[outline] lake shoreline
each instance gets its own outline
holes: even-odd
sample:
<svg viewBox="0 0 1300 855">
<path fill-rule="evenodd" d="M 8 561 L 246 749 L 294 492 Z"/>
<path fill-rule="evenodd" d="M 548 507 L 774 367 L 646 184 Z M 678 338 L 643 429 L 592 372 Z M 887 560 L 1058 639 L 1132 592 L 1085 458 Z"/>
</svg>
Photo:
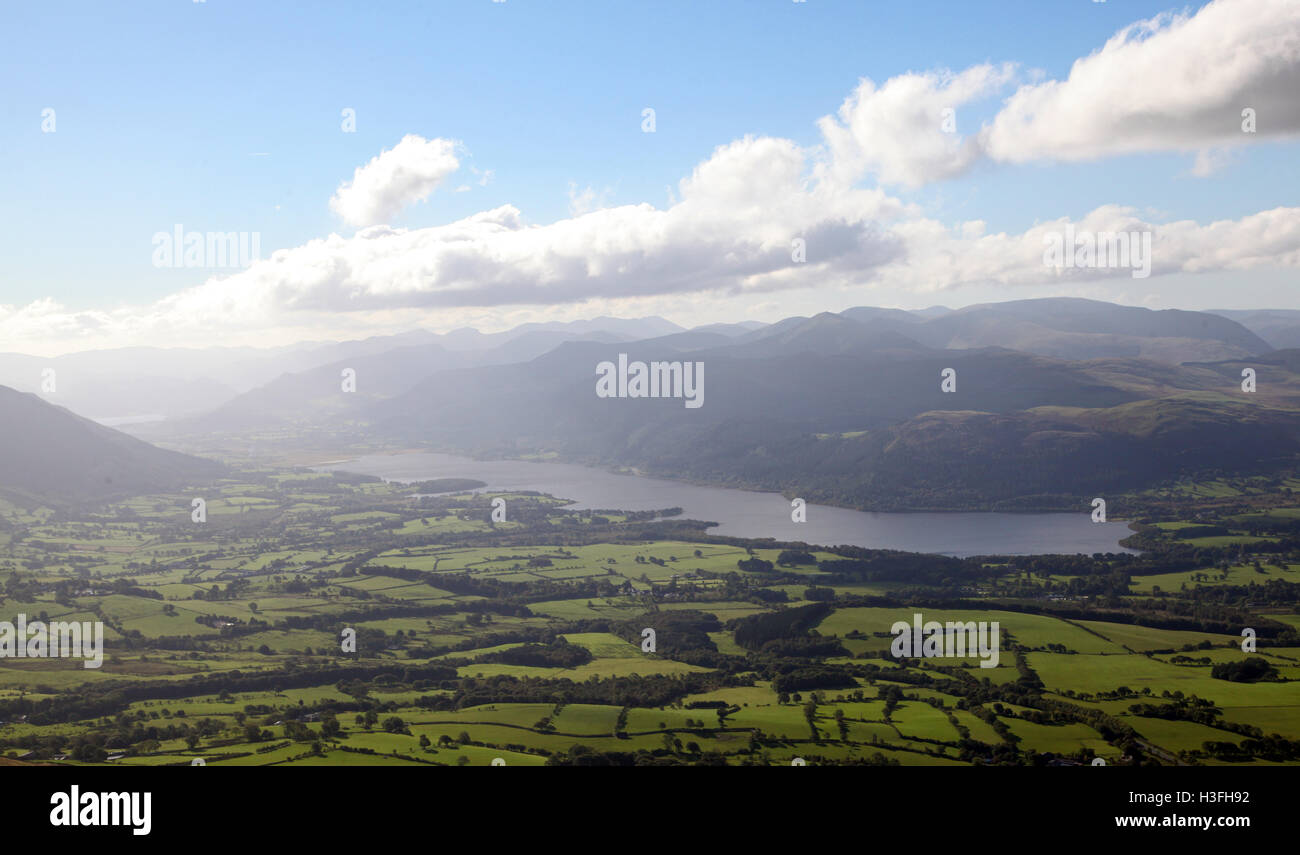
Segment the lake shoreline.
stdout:
<svg viewBox="0 0 1300 855">
<path fill-rule="evenodd" d="M 1009 556 L 1049 554 L 1139 553 L 1118 543 L 1132 534 L 1132 526 L 1117 520 L 1092 524 L 1088 509 L 1075 512 L 943 511 L 869 511 L 807 502 L 804 519 L 794 519 L 790 504 L 780 492 L 707 485 L 609 470 L 553 460 L 479 459 L 457 454 L 411 450 L 402 452 L 366 454 L 341 461 L 327 461 L 310 468 L 366 474 L 399 484 L 452 477 L 473 478 L 487 483 L 486 491 L 530 490 L 566 500 L 572 510 L 645 511 L 682 508 L 679 518 L 713 523 L 708 534 L 743 538 L 895 550 L 927 554 Z"/>
<path fill-rule="evenodd" d="M 307 468 L 316 469 L 353 461 L 364 457 L 399 456 L 418 454 L 440 454 L 489 464 L 510 462 L 567 465 L 617 475 L 639 477 L 671 482 L 687 486 L 732 490 L 773 495 L 789 498 L 784 490 L 756 485 L 746 482 L 731 484 L 647 472 L 632 466 L 610 466 L 579 461 L 558 455 L 541 458 L 517 457 L 481 457 L 458 450 L 406 447 L 389 451 L 377 451 L 341 459 L 304 464 Z M 886 509 L 841 503 L 828 499 L 817 499 L 815 505 L 865 513 L 890 514 L 996 514 L 1023 515 L 1089 513 L 1091 508 L 1085 502 L 1081 511 L 1069 508 L 965 508 L 912 506 Z M 1137 522 L 1122 516 L 1110 515 L 1107 522 Z M 403 481 L 395 478 L 386 480 Z"/>
</svg>

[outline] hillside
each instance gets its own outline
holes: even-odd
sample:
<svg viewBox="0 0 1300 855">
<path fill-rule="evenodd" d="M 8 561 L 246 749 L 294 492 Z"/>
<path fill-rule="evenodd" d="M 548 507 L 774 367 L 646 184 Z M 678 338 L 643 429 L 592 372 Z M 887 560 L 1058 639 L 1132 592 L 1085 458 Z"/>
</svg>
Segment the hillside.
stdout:
<svg viewBox="0 0 1300 855">
<path fill-rule="evenodd" d="M 45 402 L 36 395 L 0 386 L 0 497 L 26 505 L 39 501 L 50 505 L 175 489 L 220 475 L 223 467 L 213 462 L 159 448 Z"/>
<path fill-rule="evenodd" d="M 1073 491 L 1130 490 L 1199 472 L 1239 473 L 1289 465 L 1300 450 L 1300 380 L 1286 351 L 1240 360 L 1181 365 L 1135 358 L 1060 360 L 998 348 L 947 350 L 930 348 L 900 333 L 880 332 L 840 315 L 827 314 L 776 325 L 737 341 L 695 350 L 690 345 L 711 344 L 680 335 L 616 346 L 573 342 L 529 363 L 435 373 L 409 391 L 371 409 L 376 432 L 401 444 L 422 444 L 495 456 L 553 450 L 566 459 L 712 483 L 773 489 L 849 506 L 886 509 L 1068 506 L 1078 498 L 1062 494 L 1060 485 L 1069 483 Z M 677 399 L 601 399 L 594 394 L 594 365 L 620 353 L 632 360 L 695 360 L 705 365 L 704 406 L 692 410 Z M 1240 391 L 1240 370 L 1249 364 L 1258 371 L 1259 391 L 1251 397 Z M 942 393 L 939 374 L 947 367 L 957 371 L 957 391 Z"/>
</svg>

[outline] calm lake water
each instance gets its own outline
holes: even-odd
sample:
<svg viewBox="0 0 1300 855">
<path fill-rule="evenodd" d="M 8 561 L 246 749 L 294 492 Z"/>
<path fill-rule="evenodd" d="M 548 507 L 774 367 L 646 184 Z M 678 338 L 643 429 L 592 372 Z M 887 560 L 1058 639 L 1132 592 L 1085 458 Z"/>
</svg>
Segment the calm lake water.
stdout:
<svg viewBox="0 0 1300 855">
<path fill-rule="evenodd" d="M 635 475 L 619 474 L 572 464 L 510 460 L 484 461 L 442 453 L 412 453 L 393 455 L 370 455 L 314 467 L 374 475 L 390 481 L 408 482 L 451 477 L 476 479 L 487 483 L 492 490 L 532 490 L 572 500 L 574 509 L 654 510 L 681 506 L 684 518 L 716 522 L 711 534 L 807 542 L 822 545 L 851 545 L 953 555 L 1020 555 L 1054 553 L 1133 552 L 1118 546 L 1118 541 L 1132 533 L 1124 522 L 1092 523 L 1086 504 L 1076 513 L 875 513 L 808 504 L 806 523 L 791 522 L 789 501 L 778 494 L 696 485 Z"/>
</svg>

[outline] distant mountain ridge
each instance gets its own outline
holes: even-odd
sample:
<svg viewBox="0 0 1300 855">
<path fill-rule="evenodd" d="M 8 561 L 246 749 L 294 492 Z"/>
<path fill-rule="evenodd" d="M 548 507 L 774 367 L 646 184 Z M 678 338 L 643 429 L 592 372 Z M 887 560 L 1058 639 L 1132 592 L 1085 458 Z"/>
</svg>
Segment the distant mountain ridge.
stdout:
<svg viewBox="0 0 1300 855">
<path fill-rule="evenodd" d="M 1208 310 L 1209 314 L 1219 315 L 1241 324 L 1268 342 L 1270 346 L 1279 350 L 1300 348 L 1300 310 L 1243 310 L 1239 311 L 1221 310 Z"/>
<path fill-rule="evenodd" d="M 865 306 L 771 323 L 712 324 L 688 330 L 659 318 L 528 325 L 501 334 L 462 330 L 439 336 L 425 331 L 308 349 L 333 360 L 287 371 L 198 415 L 128 428 L 135 436 L 197 439 L 218 434 L 276 437 L 289 444 L 319 434 L 398 445 L 434 447 L 494 456 L 552 451 L 569 460 L 710 482 L 795 491 L 828 501 L 880 508 L 1016 506 L 1056 491 L 1072 472 L 1074 489 L 1130 488 L 1221 464 L 1239 471 L 1290 459 L 1300 441 L 1300 351 L 1272 351 L 1268 342 L 1232 318 L 1203 312 L 1157 311 L 1071 297 L 912 311 Z M 686 409 L 680 400 L 599 398 L 595 393 L 596 366 L 621 354 L 632 360 L 701 362 L 704 406 Z M 1257 369 L 1261 386 L 1255 398 L 1243 399 L 1239 384 L 1243 366 Z M 955 388 L 945 393 L 939 380 L 946 369 L 955 371 Z M 158 479 L 176 474 L 151 457 Z"/>
</svg>

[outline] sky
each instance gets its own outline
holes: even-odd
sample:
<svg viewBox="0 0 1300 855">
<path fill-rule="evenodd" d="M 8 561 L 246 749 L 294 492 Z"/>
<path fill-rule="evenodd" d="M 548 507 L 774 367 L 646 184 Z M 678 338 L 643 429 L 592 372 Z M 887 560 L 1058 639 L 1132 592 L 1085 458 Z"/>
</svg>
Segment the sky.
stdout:
<svg viewBox="0 0 1300 855">
<path fill-rule="evenodd" d="M 49 355 L 101 347 L 280 343 L 471 326 L 492 332 L 525 322 L 660 315 L 685 326 L 748 319 L 768 321 L 867 304 L 911 308 L 1071 294 L 1157 308 L 1300 308 L 1295 279 L 1300 259 L 1300 4 L 1290 0 L 1227 0 L 1179 7 L 1157 2 L 892 3 L 772 0 L 620 3 L 460 0 L 439 3 L 63 2 L 10 5 L 0 40 L 0 252 L 0 350 Z M 1149 233 L 1149 263 L 1050 265 L 1043 254 L 1053 237 L 1098 232 Z M 237 232 L 259 260 L 213 259 L 205 239 Z M 187 234 L 206 252 L 185 254 Z"/>
</svg>

